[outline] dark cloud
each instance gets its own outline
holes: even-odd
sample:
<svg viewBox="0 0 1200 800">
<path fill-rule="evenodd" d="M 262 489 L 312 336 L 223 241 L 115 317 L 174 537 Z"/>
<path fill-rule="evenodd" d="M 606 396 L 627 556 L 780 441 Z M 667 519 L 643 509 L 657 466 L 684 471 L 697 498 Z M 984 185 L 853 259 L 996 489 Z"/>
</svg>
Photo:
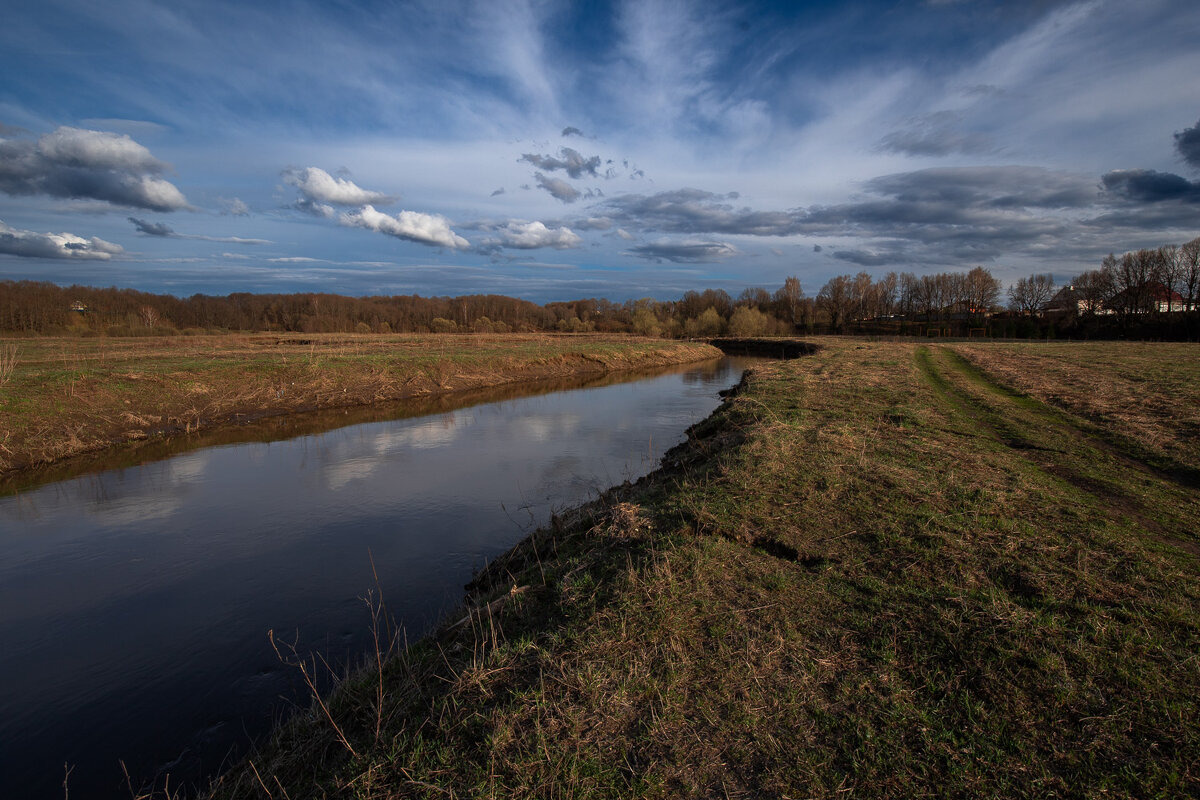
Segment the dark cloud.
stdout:
<svg viewBox="0 0 1200 800">
<path fill-rule="evenodd" d="M 1155 203 L 1173 200 L 1182 200 L 1188 202 L 1200 202 L 1200 182 L 1193 182 L 1174 174 L 1141 169 L 1111 171 L 1103 176 L 1102 181 L 1105 189 L 1124 199 L 1139 203 Z"/>
<path fill-rule="evenodd" d="M 564 137 L 572 136 L 573 135 L 583 137 L 584 133 L 578 128 L 573 126 L 566 126 L 562 131 L 561 135 Z"/>
<path fill-rule="evenodd" d="M 127 220 L 134 224 L 138 231 L 143 234 L 154 237 L 205 241 L 221 243 L 258 245 L 271 243 L 271 240 L 237 237 L 218 237 L 194 234 L 181 234 L 176 232 L 170 227 L 163 223 L 155 223 L 129 216 Z"/>
<path fill-rule="evenodd" d="M 823 247 L 819 244 L 815 244 L 813 247 L 813 252 L 818 253 L 822 252 L 823 251 Z"/>
<path fill-rule="evenodd" d="M 737 254 L 737 250 L 731 244 L 720 242 L 677 242 L 665 240 L 632 247 L 627 252 L 638 257 L 659 262 L 666 261 L 677 263 L 704 263 L 713 262 Z"/>
<path fill-rule="evenodd" d="M 52 133 L 41 136 L 37 141 L 21 140 L 0 141 L 0 191 L 12 195 L 46 194 L 55 197 L 98 200 L 117 205 L 165 212 L 188 208 L 186 199 L 177 187 L 160 177 L 170 167 L 128 136 L 109 132 L 61 127 Z"/>
<path fill-rule="evenodd" d="M 558 157 L 534 154 L 523 154 L 519 160 L 532 164 L 540 169 L 552 172 L 558 170 L 564 170 L 571 179 L 578 179 L 586 174 L 595 177 L 600 177 L 597 171 L 603 160 L 598 156 L 585 157 L 574 149 L 565 147 L 560 149 Z"/>
<path fill-rule="evenodd" d="M 1072 242 L 1072 215 L 1095 206 L 1102 197 L 1092 178 L 1031 167 L 989 167 L 938 168 L 884 176 L 865 183 L 869 195 L 857 202 L 807 209 L 795 215 L 794 230 L 811 235 L 854 236 L 867 240 L 867 246 L 837 251 L 833 257 L 865 266 L 907 263 L 955 264 L 970 260 L 987 261 L 1012 252 L 1044 253 Z"/>
<path fill-rule="evenodd" d="M 989 260 L 1010 252 L 1043 252 L 1069 238 L 1072 215 L 1097 206 L 1103 196 L 1092 178 L 1032 166 L 939 168 L 882 176 L 864 184 L 864 195 L 854 202 L 801 209 L 759 211 L 734 205 L 737 194 L 717 194 L 697 189 L 685 189 L 649 195 L 624 195 L 609 200 L 600 207 L 622 229 L 688 234 L 695 236 L 711 235 L 856 237 L 865 241 L 864 247 L 840 249 L 833 257 L 865 265 L 914 262 L 955 263 L 970 259 Z M 652 249 L 634 253 L 662 258 Z"/>
<path fill-rule="evenodd" d="M 911 120 L 906 126 L 883 137 L 877 146 L 883 150 L 917 156 L 944 156 L 954 154 L 980 154 L 989 152 L 994 148 L 989 138 L 981 133 L 959 130 L 961 123 L 960 115 L 954 112 L 942 111 Z"/>
<path fill-rule="evenodd" d="M 573 203 L 582 196 L 581 192 L 563 180 L 546 176 L 539 172 L 535 174 L 538 187 L 544 189 L 557 199 L 564 203 Z"/>
<path fill-rule="evenodd" d="M 1194 168 L 1200 169 L 1200 120 L 1196 125 L 1174 134 L 1175 146 L 1185 162 Z"/>
<path fill-rule="evenodd" d="M 1083 221 L 1082 224 L 1092 229 L 1096 233 L 1110 233 L 1114 231 L 1122 231 L 1121 236 L 1135 235 L 1140 232 L 1175 229 L 1196 230 L 1198 223 L 1197 206 L 1187 202 L 1163 202 L 1137 205 L 1127 205 Z"/>
<path fill-rule="evenodd" d="M 500 187 L 492 192 L 489 196 L 493 197 L 505 194 L 505 190 L 504 187 Z"/>
<path fill-rule="evenodd" d="M 127 220 L 134 224 L 139 232 L 149 236 L 162 237 L 173 237 L 175 233 L 172 228 L 163 223 L 153 223 L 133 217 L 128 217 Z"/>
<path fill-rule="evenodd" d="M 797 214 L 793 212 L 757 211 L 746 208 L 739 209 L 724 201 L 738 199 L 738 193 L 718 194 L 692 188 L 687 188 L 651 195 L 628 194 L 609 200 L 605 205 L 616 222 L 644 230 L 691 234 L 711 233 L 768 236 L 783 236 L 803 232 L 797 229 Z"/>
<path fill-rule="evenodd" d="M 913 259 L 902 248 L 894 249 L 873 250 L 869 249 L 839 250 L 832 253 L 833 258 L 866 267 L 881 266 L 909 262 Z"/>
<path fill-rule="evenodd" d="M 936 168 L 879 177 L 868 182 L 866 188 L 877 194 L 893 196 L 899 202 L 953 204 L 978 208 L 1012 209 L 1027 208 L 1058 209 L 1087 207 L 1096 201 L 1097 193 L 1091 179 L 1084 176 L 1058 172 L 1036 167 L 1000 166 L 996 167 L 968 167 Z"/>
<path fill-rule="evenodd" d="M 0 254 L 39 258 L 64 259 L 108 260 L 113 256 L 123 252 L 123 247 L 95 237 L 86 239 L 71 233 L 41 233 L 13 228 L 0 221 Z"/>
</svg>

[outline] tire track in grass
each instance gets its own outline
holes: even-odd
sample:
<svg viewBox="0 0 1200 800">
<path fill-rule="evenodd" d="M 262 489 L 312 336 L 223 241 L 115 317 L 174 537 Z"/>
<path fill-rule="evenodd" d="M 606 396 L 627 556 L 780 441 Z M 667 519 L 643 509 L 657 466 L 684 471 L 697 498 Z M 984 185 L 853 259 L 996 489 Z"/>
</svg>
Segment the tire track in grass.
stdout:
<svg viewBox="0 0 1200 800">
<path fill-rule="evenodd" d="M 1157 539 L 1200 556 L 1200 543 L 1186 521 L 1200 513 L 1200 499 L 1187 483 L 1144 462 L 1112 443 L 1066 412 L 998 383 L 954 350 L 944 347 L 919 347 L 915 354 L 916 364 L 927 381 L 951 408 L 975 426 L 977 434 L 1017 451 L 1023 460 L 1042 472 L 1067 483 L 1089 498 L 1089 504 L 1115 521 L 1125 518 Z"/>
</svg>

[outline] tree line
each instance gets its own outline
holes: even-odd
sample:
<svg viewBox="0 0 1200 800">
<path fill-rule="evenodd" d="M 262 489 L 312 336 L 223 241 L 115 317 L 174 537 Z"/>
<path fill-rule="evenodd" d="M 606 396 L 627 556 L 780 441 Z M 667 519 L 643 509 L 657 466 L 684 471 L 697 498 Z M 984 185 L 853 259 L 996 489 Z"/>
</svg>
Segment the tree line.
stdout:
<svg viewBox="0 0 1200 800">
<path fill-rule="evenodd" d="M 1067 286 L 1062 300 L 1073 302 L 1077 313 L 1087 315 L 1114 314 L 1122 316 L 1195 311 L 1200 305 L 1200 236 L 1182 245 L 1167 244 L 1160 247 L 1127 252 L 1120 256 L 1110 253 L 1098 269 L 1085 271 Z M 1048 308 L 1054 299 L 1056 289 L 1049 275 L 1036 275 L 1018 281 L 1010 290 L 1010 306 L 1016 311 L 1031 313 Z"/>
<path fill-rule="evenodd" d="M 620 332 L 672 338 L 769 335 L 842 329 L 847 322 L 917 312 L 936 316 L 955 303 L 978 309 L 993 302 L 1000 283 L 979 266 L 968 273 L 916 277 L 891 273 L 875 282 L 865 273 L 834 278 L 814 297 L 807 296 L 798 278 L 789 276 L 776 291 L 751 287 L 734 296 L 719 288 L 685 292 L 678 300 L 662 301 L 646 298 L 617 303 L 599 297 L 540 304 L 501 295 L 430 297 L 415 295 L 356 297 L 324 293 L 196 295 L 184 298 L 125 289 L 58 285 L 47 282 L 0 281 L 0 330 L 15 333 L 129 336 L 226 331 L 260 331 L 326 333 L 431 332 L 435 333 L 572 332 Z"/>
<path fill-rule="evenodd" d="M 1179 312 L 1191 318 L 1200 306 L 1200 240 L 1107 256 L 1098 269 L 1086 271 L 1061 290 L 1048 274 L 1023 277 L 1008 289 L 1008 314 L 1003 313 L 1001 282 L 984 267 L 922 275 L 889 272 L 876 280 L 866 271 L 832 277 L 811 297 L 796 276 L 788 277 L 776 291 L 749 287 L 735 297 L 720 288 L 686 292 L 677 300 L 638 299 L 619 303 L 597 298 L 540 304 L 501 295 L 430 297 L 411 295 L 356 297 L 324 293 L 197 295 L 184 298 L 125 289 L 59 285 L 33 281 L 0 281 L 0 331 L 28 334 L 64 334 L 124 336 L 235 331 L 326 333 L 430 332 L 435 333 L 570 332 L 628 333 L 672 338 L 838 332 L 863 333 L 1036 336 L 1083 331 L 1083 335 L 1128 335 L 1134 315 Z"/>
<path fill-rule="evenodd" d="M 324 293 L 195 295 L 185 298 L 126 289 L 55 285 L 48 282 L 0 280 L 0 331 L 29 334 L 66 334 L 124 336 L 235 331 L 339 333 L 431 332 L 435 333 L 574 332 L 622 332 L 671 337 L 720 335 L 732 331 L 742 336 L 789 332 L 793 327 L 780 321 L 802 318 L 795 308 L 804 296 L 797 279 L 789 277 L 784 288 L 773 294 L 761 289 L 748 289 L 735 299 L 723 290 L 688 291 L 679 301 L 633 300 L 622 303 L 596 298 L 540 304 L 501 295 L 473 295 L 454 297 L 424 297 L 417 295 L 354 297 Z"/>
<path fill-rule="evenodd" d="M 1073 336 L 1087 338 L 1137 337 L 1144 338 L 1195 339 L 1200 337 L 1200 241 L 1199 237 L 1181 245 L 1170 244 L 1105 256 L 1098 268 L 1083 272 L 1065 285 L 1056 285 L 1051 274 L 1037 274 L 1020 279 L 1008 289 L 1009 311 L 1020 318 L 1026 336 Z"/>
</svg>

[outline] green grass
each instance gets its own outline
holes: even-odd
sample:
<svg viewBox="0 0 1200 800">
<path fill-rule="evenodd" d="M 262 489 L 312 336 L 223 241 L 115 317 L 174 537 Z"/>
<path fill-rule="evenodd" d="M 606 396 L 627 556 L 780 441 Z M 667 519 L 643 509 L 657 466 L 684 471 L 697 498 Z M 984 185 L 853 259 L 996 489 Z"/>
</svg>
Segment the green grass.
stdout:
<svg viewBox="0 0 1200 800">
<path fill-rule="evenodd" d="M 504 605 L 410 648 L 386 667 L 384 703 L 376 703 L 370 671 L 344 683 L 331 708 L 358 753 L 352 758 L 320 713 L 299 716 L 245 766 L 221 779 L 217 797 L 1163 797 L 1200 796 L 1200 548 L 1200 504 L 1195 487 L 1151 461 L 1181 448 L 1166 439 L 1125 449 L 1102 420 L 997 380 L 975 362 L 980 346 L 831 343 L 815 356 L 765 366 L 654 475 L 557 519 L 481 574 L 468 606 L 478 609 L 520 587 Z M 1141 396 L 1165 408 L 1200 387 L 1196 371 L 1148 371 Z M 1128 380 L 1120 349 L 1086 375 L 1095 392 Z"/>
</svg>

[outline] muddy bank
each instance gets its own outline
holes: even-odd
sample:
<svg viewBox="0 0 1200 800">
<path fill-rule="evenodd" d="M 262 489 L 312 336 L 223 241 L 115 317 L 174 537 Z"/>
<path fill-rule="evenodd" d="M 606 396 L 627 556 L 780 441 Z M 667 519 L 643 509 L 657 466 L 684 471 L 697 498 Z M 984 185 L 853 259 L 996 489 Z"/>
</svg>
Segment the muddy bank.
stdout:
<svg viewBox="0 0 1200 800">
<path fill-rule="evenodd" d="M 816 343 L 792 339 L 740 338 L 717 338 L 709 341 L 712 345 L 728 355 L 753 356 L 788 359 L 814 354 L 819 348 Z"/>
</svg>

